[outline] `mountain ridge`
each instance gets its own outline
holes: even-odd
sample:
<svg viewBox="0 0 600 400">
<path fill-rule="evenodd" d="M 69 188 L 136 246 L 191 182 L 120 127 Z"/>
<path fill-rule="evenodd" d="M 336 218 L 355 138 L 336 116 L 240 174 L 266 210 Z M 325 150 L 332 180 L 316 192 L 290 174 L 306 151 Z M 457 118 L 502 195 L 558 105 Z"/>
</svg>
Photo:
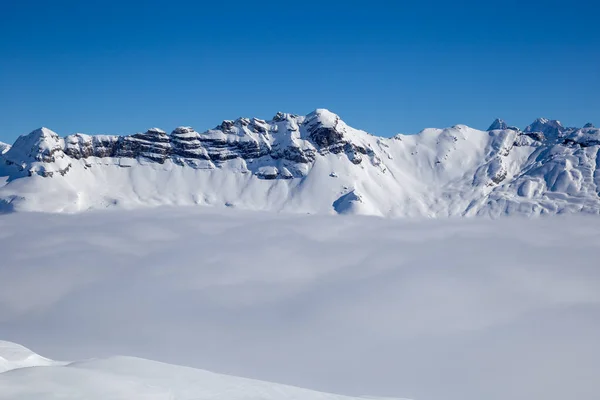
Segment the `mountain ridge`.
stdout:
<svg viewBox="0 0 600 400">
<path fill-rule="evenodd" d="M 598 158 L 600 130 L 589 124 L 582 128 L 564 127 L 559 121 L 539 118 L 522 131 L 498 119 L 484 132 L 460 124 L 446 129 L 428 128 L 415 135 L 397 135 L 391 138 L 378 137 L 349 126 L 337 115 L 325 109 L 318 109 L 304 116 L 279 112 L 270 122 L 253 117 L 226 121 L 200 134 L 190 127 L 178 127 L 169 134 L 158 128 L 127 136 L 73 134 L 63 138 L 47 128 L 41 128 L 19 138 L 0 158 L 0 176 L 4 176 L 4 186 L 0 186 L 0 200 L 4 211 L 18 210 L 72 212 L 117 206 L 128 207 L 168 204 L 184 205 L 203 204 L 267 210 L 318 213 L 346 213 L 388 216 L 458 216 L 519 214 L 532 215 L 572 212 L 600 213 Z"/>
</svg>

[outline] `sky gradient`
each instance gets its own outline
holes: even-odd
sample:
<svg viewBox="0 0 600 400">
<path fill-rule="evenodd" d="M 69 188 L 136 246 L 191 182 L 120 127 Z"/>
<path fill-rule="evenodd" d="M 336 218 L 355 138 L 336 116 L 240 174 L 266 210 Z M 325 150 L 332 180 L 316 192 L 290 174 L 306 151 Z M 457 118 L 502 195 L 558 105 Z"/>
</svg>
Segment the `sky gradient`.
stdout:
<svg viewBox="0 0 600 400">
<path fill-rule="evenodd" d="M 429 1 L 270 1 L 252 2 L 230 1 L 209 2 L 154 1 L 0 1 L 0 141 L 12 143 L 17 136 L 44 125 L 63 135 L 77 132 L 127 134 L 157 126 L 168 131 L 180 125 L 190 125 L 201 131 L 216 126 L 220 121 L 245 116 L 269 119 L 278 111 L 306 114 L 316 108 L 329 108 L 351 125 L 381 136 L 417 132 L 426 127 L 443 127 L 461 123 L 485 130 L 496 116 L 522 128 L 538 116 L 559 119 L 566 125 L 581 126 L 587 122 L 600 123 L 600 6 L 591 1 L 491 2 Z"/>
</svg>

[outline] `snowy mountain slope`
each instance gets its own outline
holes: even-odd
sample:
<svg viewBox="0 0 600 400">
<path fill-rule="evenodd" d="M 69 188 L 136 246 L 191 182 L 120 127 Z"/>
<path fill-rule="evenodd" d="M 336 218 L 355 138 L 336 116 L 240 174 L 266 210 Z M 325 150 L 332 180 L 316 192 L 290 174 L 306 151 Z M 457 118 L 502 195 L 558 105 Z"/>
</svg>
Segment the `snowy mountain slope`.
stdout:
<svg viewBox="0 0 600 400">
<path fill-rule="evenodd" d="M 53 362 L 40 356 L 17 344 L 0 341 L 0 359 L 13 357 L 15 352 L 28 352 L 27 364 L 16 364 L 8 372 L 0 373 L 0 399 L 5 400 L 13 399 L 17 400 L 30 399 L 48 400 L 52 399 L 103 400 L 123 399 L 208 400 L 270 400 L 352 400 L 357 398 L 324 393 L 278 384 L 217 374 L 202 370 L 168 364 L 132 357 L 114 357 L 69 363 Z"/>
<path fill-rule="evenodd" d="M 458 216 L 519 214 L 530 215 L 570 212 L 600 213 L 599 165 L 600 131 L 589 124 L 580 129 L 563 127 L 558 121 L 539 119 L 521 131 L 497 119 L 486 132 L 459 125 L 444 129 L 426 129 L 416 135 L 398 135 L 392 138 L 380 138 L 350 127 L 332 112 L 320 109 L 305 116 L 279 113 L 270 121 L 243 118 L 222 123 L 214 129 L 199 133 L 188 127 L 179 127 L 170 134 L 156 128 L 130 136 L 92 136 L 77 134 L 62 138 L 44 127 L 18 139 L 9 151 L 0 156 L 0 175 L 5 183 L 0 189 L 0 199 L 3 211 L 22 210 L 73 212 L 111 207 L 131 208 L 164 204 L 230 206 L 248 209 L 313 213 L 345 213 L 390 216 Z"/>
</svg>

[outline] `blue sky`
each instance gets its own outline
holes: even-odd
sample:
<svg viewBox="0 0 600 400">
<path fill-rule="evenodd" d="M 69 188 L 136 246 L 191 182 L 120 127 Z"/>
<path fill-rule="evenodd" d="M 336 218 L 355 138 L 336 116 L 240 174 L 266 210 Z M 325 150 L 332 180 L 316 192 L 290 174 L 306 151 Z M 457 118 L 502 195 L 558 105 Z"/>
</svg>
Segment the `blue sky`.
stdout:
<svg viewBox="0 0 600 400">
<path fill-rule="evenodd" d="M 316 108 L 329 108 L 351 125 L 383 136 L 415 132 L 429 126 L 442 127 L 461 123 L 484 129 L 498 116 L 515 125 L 523 126 L 540 116 L 559 119 L 566 124 L 580 126 L 589 121 L 600 124 L 600 6 L 593 1 L 419 1 L 226 1 L 210 2 L 153 1 L 0 1 L 0 140 L 8 142 L 42 125 L 61 133 L 131 133 L 155 126 L 168 130 L 180 125 L 193 125 L 198 131 L 213 127 L 223 120 L 241 116 L 270 118 L 278 111 L 306 114 Z"/>
</svg>

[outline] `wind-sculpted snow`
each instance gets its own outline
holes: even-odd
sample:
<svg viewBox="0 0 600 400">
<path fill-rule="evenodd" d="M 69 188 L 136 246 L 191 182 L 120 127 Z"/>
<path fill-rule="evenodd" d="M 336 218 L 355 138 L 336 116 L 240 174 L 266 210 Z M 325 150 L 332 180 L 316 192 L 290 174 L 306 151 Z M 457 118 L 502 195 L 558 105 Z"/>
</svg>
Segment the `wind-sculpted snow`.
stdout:
<svg viewBox="0 0 600 400">
<path fill-rule="evenodd" d="M 202 134 L 189 127 L 178 127 L 169 134 L 157 128 L 129 136 L 93 136 L 78 134 L 61 137 L 45 127 L 19 138 L 0 158 L 0 211 L 19 210 L 73 212 L 111 207 L 131 208 L 160 205 L 190 205 L 233 206 L 246 209 L 311 213 L 348 213 L 387 216 L 497 216 L 516 214 L 531 216 L 569 212 L 600 213 L 599 162 L 600 130 L 587 123 L 584 128 L 569 128 L 554 120 L 539 118 L 522 131 L 499 119 L 493 122 L 487 132 L 460 125 L 444 129 L 426 129 L 416 135 L 398 135 L 392 138 L 380 138 L 350 127 L 335 114 L 321 108 L 305 116 L 279 113 L 270 121 L 244 118 L 224 122 Z M 350 197 L 358 199 L 341 208 Z"/>
<path fill-rule="evenodd" d="M 178 375 L 188 385 L 187 371 L 158 370 L 159 377 L 145 378 L 145 367 L 151 374 L 156 364 L 121 363 L 108 357 L 121 354 L 333 393 L 432 400 L 565 400 L 597 400 L 600 386 L 597 376 L 600 369 L 600 271 L 597 260 L 600 237 L 600 217 L 575 215 L 540 218 L 402 220 L 352 216 L 347 217 L 294 215 L 194 207 L 161 207 L 147 210 L 96 212 L 77 214 L 14 213 L 0 216 L 0 334 L 3 340 L 20 343 L 49 358 L 59 360 L 103 359 L 68 367 L 21 369 L 0 374 L 0 399 L 6 399 L 6 384 L 30 394 L 55 382 L 62 392 L 89 383 L 100 399 L 115 399 L 121 384 L 151 393 L 176 383 Z M 31 353 L 17 351 L 19 360 L 27 359 Z M 200 377 L 191 388 L 202 388 L 204 381 Z M 92 376 L 80 368 L 99 368 Z M 294 398 L 286 390 L 277 399 Z M 121 374 L 126 369 L 133 371 L 131 379 Z"/>
</svg>

